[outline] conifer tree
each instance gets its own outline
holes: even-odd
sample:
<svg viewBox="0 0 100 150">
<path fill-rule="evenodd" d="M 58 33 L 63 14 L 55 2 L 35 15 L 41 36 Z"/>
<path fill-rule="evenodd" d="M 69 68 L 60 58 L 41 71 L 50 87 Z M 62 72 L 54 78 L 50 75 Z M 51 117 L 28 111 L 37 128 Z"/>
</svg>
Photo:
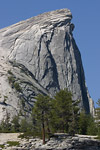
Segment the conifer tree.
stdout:
<svg viewBox="0 0 100 150">
<path fill-rule="evenodd" d="M 73 113 L 72 100 L 72 96 L 71 92 L 70 92 L 66 89 L 62 90 L 60 90 L 56 95 L 54 98 L 53 103 L 53 118 L 54 122 L 53 120 L 53 125 L 55 129 L 56 130 L 60 132 L 67 132 L 69 127 L 69 123 Z"/>
<path fill-rule="evenodd" d="M 96 112 L 97 118 L 95 119 L 100 120 L 100 100 L 99 98 L 97 102 L 98 108 L 96 108 Z"/>
<path fill-rule="evenodd" d="M 46 128 L 49 130 L 49 119 L 51 108 L 51 98 L 49 96 L 45 96 L 41 94 L 40 94 L 36 97 L 36 101 L 34 105 L 33 112 L 35 118 L 37 122 L 39 122 L 41 124 L 42 132 L 43 144 L 45 144 L 45 140 Z"/>
<path fill-rule="evenodd" d="M 98 99 L 97 103 L 98 107 L 96 109 L 96 118 L 95 119 L 97 123 L 98 129 L 98 135 L 100 139 L 100 99 Z"/>
<path fill-rule="evenodd" d="M 69 127 L 68 132 L 72 135 L 73 135 L 78 132 L 78 127 L 79 113 L 79 106 L 78 106 L 80 102 L 79 100 L 74 100 L 76 101 L 72 101 L 72 114 L 70 118 Z"/>
</svg>

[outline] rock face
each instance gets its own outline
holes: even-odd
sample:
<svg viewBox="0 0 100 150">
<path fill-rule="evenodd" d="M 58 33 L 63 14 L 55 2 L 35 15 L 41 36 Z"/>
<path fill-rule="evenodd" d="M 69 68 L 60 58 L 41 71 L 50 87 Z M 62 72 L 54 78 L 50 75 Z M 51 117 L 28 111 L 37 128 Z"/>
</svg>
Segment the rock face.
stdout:
<svg viewBox="0 0 100 150">
<path fill-rule="evenodd" d="M 23 114 L 26 110 L 28 116 L 30 112 L 34 102 L 34 96 L 40 93 L 48 94 L 54 96 L 56 92 L 67 87 L 68 89 L 72 91 L 74 100 L 81 99 L 80 108 L 85 108 L 87 113 L 92 112 L 93 108 L 89 104 L 89 98 L 87 89 L 85 83 L 84 71 L 82 65 L 81 56 L 72 34 L 74 26 L 71 22 L 72 16 L 71 12 L 67 9 L 62 9 L 46 13 L 40 15 L 18 23 L 9 27 L 0 30 L 0 92 L 1 96 L 0 97 L 0 120 L 2 120 L 8 113 L 11 117 L 19 112 Z"/>
</svg>

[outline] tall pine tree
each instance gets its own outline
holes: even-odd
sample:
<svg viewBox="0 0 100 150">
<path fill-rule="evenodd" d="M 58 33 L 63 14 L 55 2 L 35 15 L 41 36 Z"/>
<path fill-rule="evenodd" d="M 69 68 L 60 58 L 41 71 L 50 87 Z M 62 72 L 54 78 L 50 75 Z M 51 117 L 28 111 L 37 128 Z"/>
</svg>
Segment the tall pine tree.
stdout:
<svg viewBox="0 0 100 150">
<path fill-rule="evenodd" d="M 45 138 L 46 130 L 49 130 L 46 132 L 50 132 L 49 125 L 49 121 L 51 109 L 51 98 L 49 96 L 45 96 L 41 94 L 36 97 L 36 101 L 34 105 L 33 112 L 35 118 L 38 123 L 39 121 L 39 125 L 41 125 L 42 135 L 43 140 L 43 144 L 45 144 Z"/>
<path fill-rule="evenodd" d="M 70 121 L 73 114 L 72 100 L 72 96 L 71 92 L 70 92 L 66 89 L 62 90 L 61 90 L 57 93 L 56 94 L 55 98 L 54 96 L 53 105 L 53 113 L 52 111 L 53 115 L 53 126 L 55 129 L 55 131 L 60 132 L 68 132 L 69 124 Z"/>
</svg>

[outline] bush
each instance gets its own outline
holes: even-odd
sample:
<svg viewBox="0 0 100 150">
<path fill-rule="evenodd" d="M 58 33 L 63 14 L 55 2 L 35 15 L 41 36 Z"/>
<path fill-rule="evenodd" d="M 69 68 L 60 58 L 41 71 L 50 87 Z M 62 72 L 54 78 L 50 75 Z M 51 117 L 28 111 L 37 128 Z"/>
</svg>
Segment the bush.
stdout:
<svg viewBox="0 0 100 150">
<path fill-rule="evenodd" d="M 10 71 L 12 70 L 8 70 L 8 74 L 12 75 L 14 74 Z"/>
<path fill-rule="evenodd" d="M 85 114 L 85 112 L 81 112 L 80 115 L 78 124 L 79 128 L 78 132 L 79 131 L 78 133 L 80 134 L 87 135 L 96 135 L 97 133 L 97 127 L 95 122 L 92 116 L 90 115 Z"/>
<path fill-rule="evenodd" d="M 7 144 L 9 144 L 9 146 L 19 146 L 20 145 L 19 141 L 7 141 Z"/>
<path fill-rule="evenodd" d="M 15 87 L 16 91 L 21 92 L 22 90 L 19 84 L 20 83 L 15 82 L 14 85 L 14 89 Z"/>
<path fill-rule="evenodd" d="M 4 148 L 5 146 L 2 144 L 0 144 L 0 148 Z"/>
<path fill-rule="evenodd" d="M 1 122 L 0 127 L 0 132 L 3 133 L 7 133 L 11 132 L 11 124 L 9 120 L 10 118 L 8 112 L 6 118 L 6 119 Z"/>
<path fill-rule="evenodd" d="M 88 122 L 87 131 L 87 135 L 97 135 L 98 131 L 97 125 L 94 120 L 92 116 L 88 116 Z"/>
<path fill-rule="evenodd" d="M 13 76 L 9 76 L 8 79 L 9 83 L 14 83 L 15 82 L 15 78 Z"/>
<path fill-rule="evenodd" d="M 20 125 L 20 131 L 23 132 L 27 132 L 27 129 L 29 125 L 27 121 L 24 119 L 22 119 Z"/>
<path fill-rule="evenodd" d="M 15 132 L 19 132 L 20 130 L 19 117 L 20 116 L 15 116 L 12 121 L 12 131 Z"/>
</svg>

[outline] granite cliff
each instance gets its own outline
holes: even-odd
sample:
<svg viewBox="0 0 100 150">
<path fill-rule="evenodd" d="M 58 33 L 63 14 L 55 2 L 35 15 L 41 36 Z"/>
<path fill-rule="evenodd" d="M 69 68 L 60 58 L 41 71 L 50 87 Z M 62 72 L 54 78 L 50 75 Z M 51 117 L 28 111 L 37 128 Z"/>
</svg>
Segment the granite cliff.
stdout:
<svg viewBox="0 0 100 150">
<path fill-rule="evenodd" d="M 8 27 L 0 30 L 0 121 L 8 115 L 12 117 L 19 113 L 24 115 L 25 113 L 27 116 L 30 114 L 32 107 L 34 103 L 34 96 L 40 93 L 49 95 L 54 96 L 56 92 L 67 87 L 68 89 L 72 91 L 74 100 L 81 99 L 80 105 L 80 109 L 84 108 L 87 113 L 93 113 L 93 102 L 90 97 L 85 84 L 84 70 L 83 69 L 80 53 L 73 37 L 74 24 L 71 23 L 72 15 L 69 9 L 65 9 L 48 12 L 18 23 Z"/>
</svg>

